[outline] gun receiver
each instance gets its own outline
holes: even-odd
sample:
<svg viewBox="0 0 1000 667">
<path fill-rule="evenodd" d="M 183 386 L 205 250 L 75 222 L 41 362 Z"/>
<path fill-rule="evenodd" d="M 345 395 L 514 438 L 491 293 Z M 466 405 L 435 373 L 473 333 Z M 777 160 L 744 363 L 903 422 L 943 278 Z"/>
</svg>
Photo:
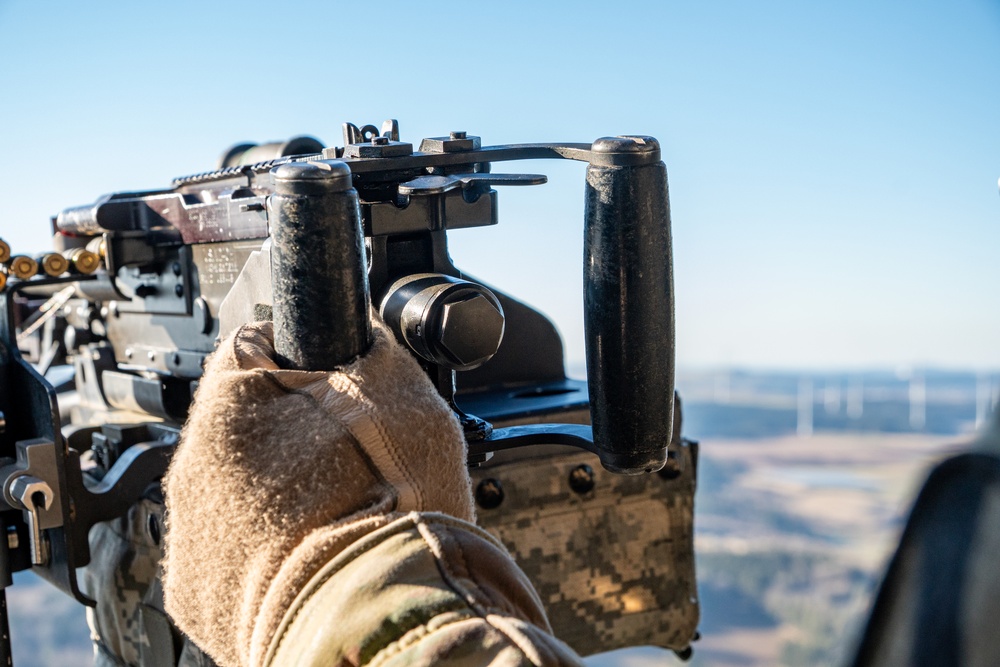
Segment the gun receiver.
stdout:
<svg viewBox="0 0 1000 667">
<path fill-rule="evenodd" d="M 54 221 L 57 249 L 67 260 L 64 270 L 7 275 L 0 329 L 0 408 L 8 419 L 0 438 L 1 515 L 11 540 L 0 540 L 0 577 L 31 566 L 63 590 L 92 605 L 77 587 L 75 569 L 90 561 L 87 533 L 94 523 L 119 515 L 164 471 L 205 360 L 220 339 L 248 320 L 275 319 L 277 351 L 289 367 L 329 369 L 365 351 L 370 335 L 368 312 L 372 302 L 400 341 L 410 349 L 464 424 L 472 466 L 484 462 L 496 451 L 533 444 L 569 444 L 594 452 L 609 471 L 636 475 L 663 467 L 672 435 L 674 344 L 671 244 L 666 173 L 655 138 L 636 136 L 602 138 L 592 144 L 530 144 L 490 146 L 463 132 L 423 140 L 417 150 L 399 138 L 398 123 L 388 120 L 382 127 L 345 125 L 344 146 L 327 148 L 305 136 L 280 145 L 233 147 L 216 170 L 176 179 L 168 189 L 106 195 L 91 205 L 64 210 Z M 498 223 L 497 186 L 543 184 L 545 175 L 492 173 L 495 163 L 528 159 L 566 159 L 587 162 L 584 275 L 588 384 L 565 378 L 560 336 L 544 316 L 502 292 L 479 283 L 454 266 L 447 252 L 447 232 Z M 70 408 L 57 402 L 55 388 L 42 374 L 61 360 L 73 363 L 79 404 Z M 89 450 L 104 474 L 98 483 L 81 474 L 81 452 Z M 561 424 L 558 416 L 590 407 L 591 425 Z"/>
</svg>

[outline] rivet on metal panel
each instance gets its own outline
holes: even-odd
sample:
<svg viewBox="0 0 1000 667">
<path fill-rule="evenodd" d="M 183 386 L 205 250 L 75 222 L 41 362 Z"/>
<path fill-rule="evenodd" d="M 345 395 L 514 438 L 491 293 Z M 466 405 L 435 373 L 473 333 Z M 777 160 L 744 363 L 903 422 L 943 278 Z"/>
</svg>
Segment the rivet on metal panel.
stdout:
<svg viewBox="0 0 1000 667">
<path fill-rule="evenodd" d="M 497 508 L 504 501 L 504 492 L 498 479 L 491 478 L 481 480 L 476 489 L 475 496 L 477 504 L 482 508 L 488 510 Z"/>
<path fill-rule="evenodd" d="M 576 493 L 582 495 L 588 493 L 593 490 L 595 483 L 593 470 L 590 465 L 582 464 L 577 466 L 570 472 L 569 479 L 569 487 Z"/>
</svg>

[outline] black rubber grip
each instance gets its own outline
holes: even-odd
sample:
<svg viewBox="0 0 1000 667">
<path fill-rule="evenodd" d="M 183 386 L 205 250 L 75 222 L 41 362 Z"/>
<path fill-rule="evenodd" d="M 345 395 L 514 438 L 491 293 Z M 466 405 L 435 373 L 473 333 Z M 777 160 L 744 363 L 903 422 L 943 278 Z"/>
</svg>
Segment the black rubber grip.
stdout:
<svg viewBox="0 0 1000 667">
<path fill-rule="evenodd" d="M 671 238 L 666 169 L 662 161 L 644 166 L 622 167 L 588 166 L 587 176 L 585 222 L 585 323 L 589 388 L 594 442 L 603 466 L 616 473 L 637 474 L 660 469 L 665 463 L 672 432 L 675 345 Z M 657 141 L 649 137 L 617 137 L 597 140 L 593 152 L 660 152 Z"/>
<path fill-rule="evenodd" d="M 357 193 L 351 186 L 351 174 L 346 164 L 338 161 L 288 163 L 271 171 L 276 192 L 270 197 L 271 257 L 275 346 L 280 366 L 291 369 L 327 371 L 346 364 L 365 352 L 371 343 L 370 298 L 360 211 Z"/>
</svg>

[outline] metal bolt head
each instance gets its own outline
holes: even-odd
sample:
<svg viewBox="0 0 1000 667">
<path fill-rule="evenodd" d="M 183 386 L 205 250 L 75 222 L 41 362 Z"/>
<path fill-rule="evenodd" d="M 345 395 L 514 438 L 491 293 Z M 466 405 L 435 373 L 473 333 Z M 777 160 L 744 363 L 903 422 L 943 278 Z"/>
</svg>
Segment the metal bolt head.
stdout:
<svg viewBox="0 0 1000 667">
<path fill-rule="evenodd" d="M 427 153 L 445 153 L 462 152 L 481 149 L 481 137 L 468 135 L 466 131 L 455 131 L 449 133 L 448 137 L 433 137 L 423 139 L 420 145 L 420 151 Z"/>
<path fill-rule="evenodd" d="M 475 498 L 477 503 L 481 508 L 489 510 L 497 508 L 504 501 L 504 492 L 499 480 L 493 478 L 489 478 L 481 481 L 477 486 L 475 493 Z"/>
<path fill-rule="evenodd" d="M 592 491 L 595 485 L 594 474 L 593 470 L 590 465 L 582 464 L 577 466 L 570 472 L 569 479 L 569 486 L 577 494 L 583 495 Z"/>
<path fill-rule="evenodd" d="M 462 370 L 477 368 L 495 355 L 503 338 L 504 328 L 504 316 L 494 303 L 481 293 L 472 293 L 467 298 L 444 305 L 442 309 L 441 330 L 439 342 L 442 349 L 459 363 Z"/>
<path fill-rule="evenodd" d="M 20 475 L 10 482 L 8 489 L 8 494 L 25 508 L 49 509 L 53 501 L 53 492 L 48 483 L 30 475 Z"/>
</svg>

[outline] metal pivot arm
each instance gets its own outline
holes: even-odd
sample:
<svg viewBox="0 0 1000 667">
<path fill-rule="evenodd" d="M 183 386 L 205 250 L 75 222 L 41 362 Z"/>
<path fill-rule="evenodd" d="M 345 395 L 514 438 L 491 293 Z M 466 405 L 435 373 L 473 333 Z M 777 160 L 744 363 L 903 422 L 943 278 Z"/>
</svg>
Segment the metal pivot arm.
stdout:
<svg viewBox="0 0 1000 667">
<path fill-rule="evenodd" d="M 470 460 L 477 456 L 483 457 L 494 452 L 534 444 L 553 444 L 574 446 L 597 454 L 590 425 L 551 423 L 507 427 L 494 429 L 486 439 L 468 442 Z"/>
<path fill-rule="evenodd" d="M 595 447 L 605 469 L 630 475 L 659 469 L 665 464 L 668 445 L 671 439 L 674 386 L 674 332 L 671 239 L 666 169 L 659 157 L 659 143 L 651 137 L 617 137 L 600 139 L 593 144 L 593 154 L 631 152 L 656 158 L 657 162 L 640 166 L 588 166 L 585 215 L 585 329 L 591 413 Z"/>
</svg>

